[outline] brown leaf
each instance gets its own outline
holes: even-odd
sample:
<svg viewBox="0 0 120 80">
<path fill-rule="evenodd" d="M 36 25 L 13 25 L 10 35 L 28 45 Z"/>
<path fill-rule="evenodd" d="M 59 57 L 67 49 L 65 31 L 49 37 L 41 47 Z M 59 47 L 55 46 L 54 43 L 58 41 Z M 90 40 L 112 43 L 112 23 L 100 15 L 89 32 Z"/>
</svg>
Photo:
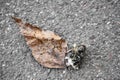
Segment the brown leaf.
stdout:
<svg viewBox="0 0 120 80">
<path fill-rule="evenodd" d="M 41 29 L 36 26 L 34 26 L 28 23 L 23 23 L 21 19 L 14 17 L 12 17 L 18 24 L 20 27 L 19 26 L 20 30 L 20 31 L 25 38 L 28 45 L 32 51 L 32 54 L 36 60 L 37 61 L 42 65 L 45 67 L 52 68 L 65 68 L 64 59 L 65 55 L 67 51 L 67 42 L 59 36 L 56 34 L 50 31 L 45 31 Z"/>
</svg>

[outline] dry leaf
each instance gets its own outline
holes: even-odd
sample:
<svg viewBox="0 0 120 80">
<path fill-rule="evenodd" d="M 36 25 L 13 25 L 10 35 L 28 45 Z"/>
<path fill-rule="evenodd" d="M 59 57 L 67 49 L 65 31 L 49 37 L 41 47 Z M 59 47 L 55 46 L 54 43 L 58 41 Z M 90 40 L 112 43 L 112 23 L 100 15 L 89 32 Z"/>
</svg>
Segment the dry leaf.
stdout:
<svg viewBox="0 0 120 80">
<path fill-rule="evenodd" d="M 41 29 L 36 26 L 34 26 L 28 23 L 23 23 L 22 20 L 15 17 L 12 17 L 18 24 L 20 27 L 19 26 L 20 30 L 20 31 L 25 38 L 28 45 L 32 51 L 32 54 L 36 60 L 37 61 L 42 65 L 45 67 L 52 68 L 65 68 L 65 65 L 64 60 L 67 50 L 67 42 L 59 36 L 56 34 L 50 31 L 45 31 Z"/>
</svg>

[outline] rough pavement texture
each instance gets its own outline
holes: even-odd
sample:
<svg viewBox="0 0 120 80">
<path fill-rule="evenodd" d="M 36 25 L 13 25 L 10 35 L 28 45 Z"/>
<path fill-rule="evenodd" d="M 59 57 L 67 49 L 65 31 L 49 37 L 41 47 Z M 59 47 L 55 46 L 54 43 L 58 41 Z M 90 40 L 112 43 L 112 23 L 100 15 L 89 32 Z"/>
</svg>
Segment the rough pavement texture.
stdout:
<svg viewBox="0 0 120 80">
<path fill-rule="evenodd" d="M 120 80 L 120 0 L 0 0 L 0 80 Z M 18 26 L 11 18 L 10 15 L 18 17 L 28 22 L 38 26 L 44 29 L 53 31 L 55 32 L 67 40 L 70 46 L 74 43 L 86 44 L 87 48 L 87 52 L 82 65 L 81 64 L 81 69 L 77 70 L 55 69 L 51 69 L 45 68 L 40 65 L 36 62 L 31 54 L 31 50 L 29 48 L 26 44 L 23 36 L 20 34 Z"/>
</svg>

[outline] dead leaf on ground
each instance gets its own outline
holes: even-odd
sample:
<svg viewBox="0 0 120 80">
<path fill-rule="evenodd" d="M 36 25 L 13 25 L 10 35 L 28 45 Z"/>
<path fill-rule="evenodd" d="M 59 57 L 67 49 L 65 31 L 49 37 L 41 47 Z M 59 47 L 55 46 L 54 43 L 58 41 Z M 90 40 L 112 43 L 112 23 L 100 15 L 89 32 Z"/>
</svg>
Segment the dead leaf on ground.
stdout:
<svg viewBox="0 0 120 80">
<path fill-rule="evenodd" d="M 12 17 L 20 27 L 19 26 L 20 30 L 20 31 L 25 38 L 28 45 L 32 51 L 32 54 L 33 56 L 36 60 L 37 61 L 42 65 L 45 67 L 52 68 L 65 68 L 64 59 L 65 56 L 67 51 L 67 42 L 59 36 L 56 34 L 50 31 L 45 31 L 41 29 L 36 26 L 34 26 L 28 23 L 23 23 L 21 19 L 14 17 Z"/>
</svg>

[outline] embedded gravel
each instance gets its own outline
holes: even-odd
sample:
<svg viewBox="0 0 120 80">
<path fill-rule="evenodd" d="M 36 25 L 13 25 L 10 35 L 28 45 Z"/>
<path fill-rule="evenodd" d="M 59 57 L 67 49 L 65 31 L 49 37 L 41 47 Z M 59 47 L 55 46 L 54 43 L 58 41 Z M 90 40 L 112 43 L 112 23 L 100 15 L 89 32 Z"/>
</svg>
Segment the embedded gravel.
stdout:
<svg viewBox="0 0 120 80">
<path fill-rule="evenodd" d="M 0 80 L 120 80 L 120 0 L 0 0 Z M 85 57 L 80 69 L 78 70 L 56 69 L 50 69 L 42 67 L 42 66 L 35 61 L 31 53 L 32 53 L 28 46 L 26 44 L 24 37 L 20 34 L 18 26 L 11 18 L 11 16 L 15 16 L 21 18 L 24 22 L 28 22 L 32 24 L 36 25 L 43 29 L 53 31 L 68 41 L 68 46 L 72 46 L 73 43 L 82 44 L 86 45 L 87 49 Z"/>
</svg>

